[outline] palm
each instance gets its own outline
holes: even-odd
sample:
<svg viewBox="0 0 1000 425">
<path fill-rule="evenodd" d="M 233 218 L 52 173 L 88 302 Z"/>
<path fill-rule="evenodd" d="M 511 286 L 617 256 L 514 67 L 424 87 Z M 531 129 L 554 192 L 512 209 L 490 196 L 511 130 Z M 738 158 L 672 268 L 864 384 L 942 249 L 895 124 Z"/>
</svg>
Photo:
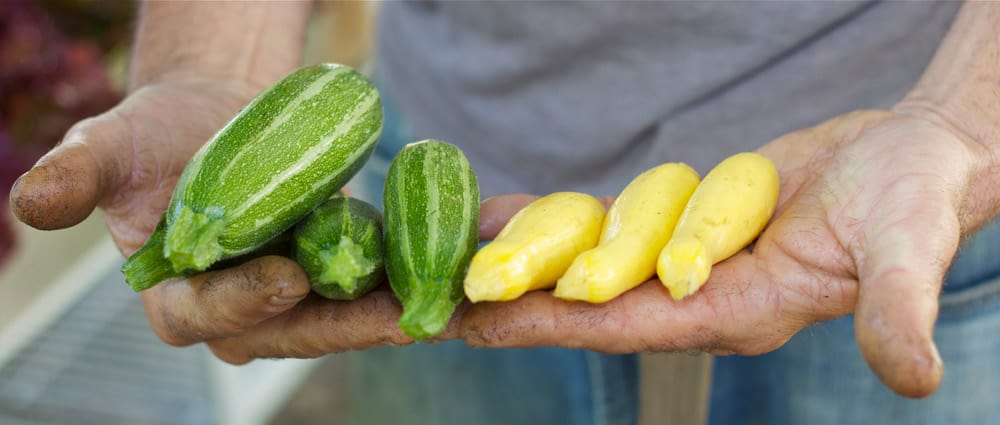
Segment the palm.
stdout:
<svg viewBox="0 0 1000 425">
<path fill-rule="evenodd" d="M 776 215 L 754 246 L 715 266 L 705 288 L 681 302 L 671 302 L 660 282 L 651 281 L 606 304 L 565 303 L 545 293 L 528 294 L 517 302 L 473 305 L 464 312 L 461 323 L 464 337 L 473 344 L 492 346 L 564 345 L 608 352 L 669 351 L 700 349 L 715 353 L 757 354 L 774 350 L 806 325 L 856 312 L 859 344 L 873 368 L 893 389 L 915 395 L 927 394 L 941 376 L 929 335 L 936 313 L 936 296 L 943 273 L 958 241 L 957 196 L 964 184 L 969 154 L 960 140 L 938 127 L 887 112 L 872 111 L 850 114 L 777 139 L 760 150 L 775 161 L 782 179 L 782 190 Z M 896 345 L 884 344 L 896 337 Z"/>
<path fill-rule="evenodd" d="M 122 251 L 129 254 L 142 245 L 166 208 L 175 183 L 191 156 L 216 131 L 254 94 L 248 90 L 210 81 L 185 83 L 170 83 L 146 86 L 131 94 L 124 102 L 108 113 L 85 125 L 107 125 L 106 133 L 118 130 L 118 135 L 111 135 L 92 149 L 126 150 L 127 155 L 115 155 L 120 159 L 118 165 L 128 174 L 124 184 L 112 189 L 101 202 L 109 230 Z"/>
<path fill-rule="evenodd" d="M 953 193 L 962 181 L 963 150 L 959 140 L 939 129 L 915 124 L 911 120 L 883 113 L 866 113 L 847 116 L 831 124 L 830 133 L 807 131 L 779 139 L 762 149 L 779 164 L 784 183 L 779 208 L 774 220 L 759 240 L 752 254 L 780 296 L 781 315 L 802 318 L 803 324 L 838 317 L 854 311 L 861 286 L 877 279 L 883 274 L 901 271 L 873 262 L 867 254 L 875 250 L 898 253 L 894 267 L 908 267 L 908 260 L 937 257 L 942 264 L 949 261 L 937 252 L 953 252 L 959 236 Z M 919 287 L 919 282 L 913 282 L 913 287 L 898 290 L 937 291 L 937 286 Z M 934 237 L 921 238 L 923 232 L 936 232 Z M 926 280 L 939 283 L 941 275 Z"/>
</svg>

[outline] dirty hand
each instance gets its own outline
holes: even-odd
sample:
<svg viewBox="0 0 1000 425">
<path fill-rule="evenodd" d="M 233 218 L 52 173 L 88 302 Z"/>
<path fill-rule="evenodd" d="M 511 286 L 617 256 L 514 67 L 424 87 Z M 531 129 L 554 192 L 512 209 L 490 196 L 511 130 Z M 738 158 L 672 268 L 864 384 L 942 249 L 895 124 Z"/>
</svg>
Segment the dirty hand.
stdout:
<svg viewBox="0 0 1000 425">
<path fill-rule="evenodd" d="M 130 95 L 112 110 L 74 126 L 60 144 L 17 182 L 11 193 L 11 206 L 21 221 L 41 229 L 59 229 L 77 224 L 97 207 L 101 208 L 112 236 L 124 256 L 130 255 L 145 242 L 166 208 L 176 181 L 194 152 L 256 94 L 300 64 L 305 27 L 312 10 L 310 2 L 206 3 L 141 2 L 129 70 Z M 141 293 L 152 329 L 166 342 L 177 346 L 206 342 L 217 356 L 232 363 L 245 363 L 256 357 L 314 357 L 333 351 L 408 341 L 394 325 L 401 309 L 389 292 L 377 292 L 349 304 L 312 297 L 305 273 L 292 259 L 268 255 L 229 269 L 207 272 L 185 279 L 169 280 Z"/>
<path fill-rule="evenodd" d="M 260 89 L 227 81 L 191 78 L 185 80 L 160 82 L 139 88 L 112 110 L 74 125 L 60 144 L 17 181 L 11 193 L 11 207 L 20 220 L 39 229 L 57 229 L 72 226 L 87 217 L 97 207 L 102 208 L 109 231 L 123 255 L 130 255 L 144 243 L 166 208 L 175 183 L 192 154 Z M 314 357 L 333 351 L 367 347 L 387 342 L 400 343 L 409 342 L 394 325 L 400 309 L 390 293 L 379 291 L 353 303 L 331 302 L 308 295 L 310 288 L 303 270 L 290 259 L 270 255 L 230 269 L 203 273 L 187 279 L 170 280 L 141 293 L 153 330 L 167 343 L 181 346 L 205 341 L 221 359 L 239 364 L 257 357 Z"/>
</svg>

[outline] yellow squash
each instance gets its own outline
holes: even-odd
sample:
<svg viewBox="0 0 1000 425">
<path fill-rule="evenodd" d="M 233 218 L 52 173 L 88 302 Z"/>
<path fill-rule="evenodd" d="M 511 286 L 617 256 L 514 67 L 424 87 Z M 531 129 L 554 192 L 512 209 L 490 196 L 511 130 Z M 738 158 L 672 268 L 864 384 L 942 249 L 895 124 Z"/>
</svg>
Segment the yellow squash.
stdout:
<svg viewBox="0 0 1000 425">
<path fill-rule="evenodd" d="M 745 247 L 759 235 L 770 219 L 776 206 L 779 192 L 779 176 L 773 164 L 768 158 L 756 153 L 738 153 L 724 160 L 708 173 L 692 195 L 677 225 L 672 237 L 660 254 L 657 264 L 658 276 L 673 298 L 679 300 L 695 292 L 707 281 L 712 266 L 736 253 Z"/>
<path fill-rule="evenodd" d="M 516 213 L 494 240 L 478 251 L 473 258 L 464 282 L 465 293 L 472 302 L 485 301 L 505 301 L 514 299 L 531 290 L 551 288 L 579 253 L 596 245 L 600 236 L 605 210 L 600 201 L 589 195 L 571 192 L 557 192 L 538 199 Z"/>
<path fill-rule="evenodd" d="M 680 163 L 666 163 L 648 170 L 637 177 L 626 187 L 614 202 L 607 215 L 598 246 L 579 255 L 557 284 L 553 295 L 565 299 L 586 301 L 596 303 L 608 301 L 644 282 L 655 274 L 657 256 L 672 234 L 675 225 L 689 198 L 699 183 L 699 174 L 687 165 Z"/>
</svg>

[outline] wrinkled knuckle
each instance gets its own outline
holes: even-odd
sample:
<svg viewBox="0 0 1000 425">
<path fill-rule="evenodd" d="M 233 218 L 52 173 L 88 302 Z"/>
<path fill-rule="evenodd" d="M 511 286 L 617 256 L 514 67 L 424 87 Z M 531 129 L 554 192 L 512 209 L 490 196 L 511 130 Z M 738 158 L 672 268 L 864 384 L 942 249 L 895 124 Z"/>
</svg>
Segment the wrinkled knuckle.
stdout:
<svg viewBox="0 0 1000 425">
<path fill-rule="evenodd" d="M 91 140 L 116 140 L 128 132 L 127 122 L 127 118 L 113 109 L 106 113 L 81 120 L 68 129 L 61 144 L 68 145 L 81 144 Z"/>
<path fill-rule="evenodd" d="M 695 326 L 692 332 L 679 336 L 674 336 L 668 339 L 661 338 L 653 342 L 658 351 L 681 352 L 708 352 L 714 350 L 719 350 L 726 351 L 730 350 L 727 342 L 718 329 L 704 324 L 700 324 Z"/>
<path fill-rule="evenodd" d="M 176 347 L 182 347 L 190 345 L 195 341 L 189 336 L 190 332 L 183 331 L 189 328 L 189 324 L 187 320 L 182 319 L 170 312 L 165 310 L 159 310 L 157 315 L 153 316 L 150 324 L 154 332 L 160 340 L 169 345 Z"/>
<path fill-rule="evenodd" d="M 700 352 L 706 353 L 713 356 L 728 356 L 738 354 L 731 350 L 726 349 L 709 347 Z"/>
<path fill-rule="evenodd" d="M 274 352 L 269 352 L 257 357 L 286 358 L 306 359 L 319 357 L 328 352 L 338 352 L 332 349 L 327 350 L 323 350 L 316 340 L 306 340 L 298 343 L 289 343 L 283 344 L 275 348 Z"/>
<path fill-rule="evenodd" d="M 725 342 L 719 341 L 715 341 L 709 344 L 699 347 L 701 351 L 715 355 L 732 355 L 751 356 L 760 353 L 752 348 L 750 344 L 744 343 Z"/>
<path fill-rule="evenodd" d="M 392 331 L 385 335 L 379 341 L 380 345 L 403 346 L 412 344 L 414 340 L 400 331 Z"/>
<path fill-rule="evenodd" d="M 183 347 L 191 345 L 192 343 L 189 339 L 182 336 L 173 330 L 161 327 L 153 327 L 154 332 L 161 341 L 173 347 Z"/>
<path fill-rule="evenodd" d="M 102 116 L 94 116 L 78 121 L 67 130 L 63 143 L 68 144 L 81 142 L 85 140 L 90 136 L 96 136 L 101 132 L 107 120 L 100 117 Z"/>
<path fill-rule="evenodd" d="M 487 347 L 491 345 L 487 339 L 483 338 L 481 332 L 470 332 L 463 335 L 463 339 L 465 343 L 471 347 L 480 348 Z"/>
<path fill-rule="evenodd" d="M 188 339 L 184 338 L 172 333 L 165 332 L 163 333 L 157 333 L 157 335 L 160 339 L 160 340 L 169 345 L 175 347 L 185 347 L 191 345 L 191 343 Z"/>
<path fill-rule="evenodd" d="M 647 336 L 636 342 L 636 347 L 639 352 L 650 352 L 654 353 L 661 352 L 676 352 L 686 350 L 685 344 L 677 339 L 671 339 L 659 336 L 651 338 Z"/>
<path fill-rule="evenodd" d="M 750 341 L 746 341 L 741 344 L 729 347 L 721 347 L 732 351 L 736 354 L 747 356 L 752 356 L 765 354 L 779 349 L 790 338 L 783 336 L 770 336 L 772 337 L 758 338 Z"/>
<path fill-rule="evenodd" d="M 240 350 L 234 350 L 229 343 L 222 341 L 209 341 L 206 344 L 214 356 L 226 363 L 234 365 L 243 365 L 252 361 L 253 357 Z"/>
<path fill-rule="evenodd" d="M 492 347 L 499 346 L 504 340 L 503 334 L 493 327 L 485 327 L 473 326 L 466 329 L 463 333 L 463 338 L 468 345 L 475 347 Z"/>
<path fill-rule="evenodd" d="M 753 356 L 761 354 L 767 352 L 755 346 L 749 345 L 744 346 L 738 346 L 734 348 L 726 348 L 720 347 L 716 349 L 726 352 L 730 352 L 737 355 L 744 356 Z"/>
<path fill-rule="evenodd" d="M 477 326 L 466 323 L 461 326 L 459 335 L 462 341 L 467 345 L 474 347 L 480 347 L 484 346 L 485 341 L 483 340 L 481 328 Z"/>
<path fill-rule="evenodd" d="M 233 308 L 223 308 L 218 310 L 215 316 L 210 320 L 213 334 L 220 336 L 233 336 L 245 332 L 248 327 L 248 320 L 243 313 L 239 312 Z"/>
<path fill-rule="evenodd" d="M 631 351 L 638 353 L 649 353 L 661 351 L 668 351 L 662 349 L 664 345 L 661 338 L 657 336 L 637 335 L 636 339 L 632 342 Z"/>
</svg>

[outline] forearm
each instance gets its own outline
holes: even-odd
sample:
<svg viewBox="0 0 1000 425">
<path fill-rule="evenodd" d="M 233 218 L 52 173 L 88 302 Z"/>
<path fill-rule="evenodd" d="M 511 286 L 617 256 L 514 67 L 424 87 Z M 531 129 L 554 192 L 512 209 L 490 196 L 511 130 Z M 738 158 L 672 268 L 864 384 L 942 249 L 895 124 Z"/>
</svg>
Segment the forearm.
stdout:
<svg viewBox="0 0 1000 425">
<path fill-rule="evenodd" d="M 183 2 L 151 1 L 141 4 L 130 72 L 130 90 L 158 81 L 189 78 L 218 77 L 247 84 L 256 88 L 267 86 L 300 64 L 305 28 L 311 5 L 310 1 L 280 2 Z"/>
<path fill-rule="evenodd" d="M 973 230 L 1000 212 L 1000 148 L 1000 4 L 985 2 L 971 2 L 964 5 L 919 83 L 896 108 L 900 112 L 921 116 L 955 132 L 968 143 L 976 162 L 972 169 L 962 219 L 964 229 Z"/>
</svg>

